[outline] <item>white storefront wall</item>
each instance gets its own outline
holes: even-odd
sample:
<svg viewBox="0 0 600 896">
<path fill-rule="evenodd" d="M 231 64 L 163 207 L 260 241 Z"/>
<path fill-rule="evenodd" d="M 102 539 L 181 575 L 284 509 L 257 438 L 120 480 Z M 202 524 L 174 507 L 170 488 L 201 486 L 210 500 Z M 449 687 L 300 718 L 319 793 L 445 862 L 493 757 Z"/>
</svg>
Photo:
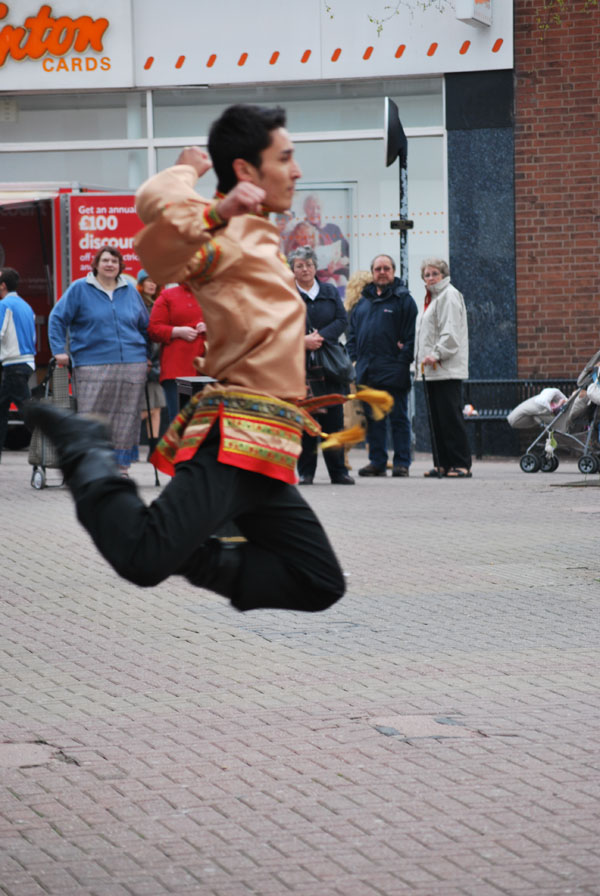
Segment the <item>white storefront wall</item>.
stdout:
<svg viewBox="0 0 600 896">
<path fill-rule="evenodd" d="M 228 103 L 240 101 L 284 104 L 303 174 L 300 187 L 308 185 L 322 197 L 344 194 L 344 207 L 334 204 L 337 222 L 350 242 L 351 269 L 367 266 L 375 252 L 384 251 L 398 258 L 398 234 L 390 230 L 390 220 L 398 216 L 398 164 L 385 168 L 383 141 L 383 98 L 393 96 L 409 139 L 408 161 L 409 215 L 416 224 L 409 236 L 410 287 L 418 300 L 422 292 L 418 268 L 422 256 L 448 253 L 443 78 L 445 72 L 512 68 L 512 0 L 495 0 L 491 26 L 473 22 L 491 11 L 491 0 L 468 0 L 455 10 L 452 3 L 439 2 L 423 12 L 416 2 L 399 3 L 397 16 L 388 0 L 372 0 L 367 11 L 363 0 L 306 0 L 301 9 L 285 0 L 259 0 L 252 5 L 236 0 L 214 4 L 201 0 L 170 0 L 167 10 L 161 0 L 105 0 L 101 6 L 79 0 L 57 0 L 51 6 L 51 21 L 40 3 L 21 0 L 0 6 L 0 74 L 0 160 L 2 181 L 58 181 L 134 190 L 148 174 L 173 162 L 182 145 L 205 142 L 210 123 Z M 200 190 L 210 194 L 215 182 L 208 174 Z M 380 35 L 368 16 L 386 20 Z"/>
</svg>

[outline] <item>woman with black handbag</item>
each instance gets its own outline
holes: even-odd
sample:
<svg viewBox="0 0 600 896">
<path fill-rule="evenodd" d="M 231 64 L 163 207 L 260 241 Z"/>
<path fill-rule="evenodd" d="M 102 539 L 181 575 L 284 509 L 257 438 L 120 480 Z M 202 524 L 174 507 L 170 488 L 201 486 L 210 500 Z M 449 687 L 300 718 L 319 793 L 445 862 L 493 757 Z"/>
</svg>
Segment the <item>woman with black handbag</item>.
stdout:
<svg viewBox="0 0 600 896">
<path fill-rule="evenodd" d="M 337 342 L 347 327 L 347 315 L 336 287 L 328 283 L 320 283 L 316 277 L 317 261 L 314 251 L 308 246 L 294 250 L 288 259 L 298 290 L 306 305 L 307 313 L 307 330 L 305 338 L 307 381 L 309 394 L 317 396 L 333 393 L 347 394 L 349 383 L 352 377 L 352 366 L 343 347 Z M 299 485 L 308 485 L 313 483 L 318 458 L 317 447 L 318 439 L 303 433 L 302 453 L 298 460 Z M 355 483 L 345 467 L 343 449 L 331 449 L 323 453 L 332 484 L 349 485 Z M 320 423 L 324 431 L 330 434 L 343 429 L 343 408 L 341 404 L 323 409 L 320 415 Z"/>
</svg>

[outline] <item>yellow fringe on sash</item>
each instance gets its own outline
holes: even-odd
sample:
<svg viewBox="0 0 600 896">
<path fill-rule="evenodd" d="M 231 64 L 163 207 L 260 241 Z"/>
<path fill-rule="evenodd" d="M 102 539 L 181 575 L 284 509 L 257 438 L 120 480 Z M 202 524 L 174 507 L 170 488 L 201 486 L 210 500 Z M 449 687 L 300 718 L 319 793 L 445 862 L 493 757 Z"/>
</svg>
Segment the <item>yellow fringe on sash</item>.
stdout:
<svg viewBox="0 0 600 896">
<path fill-rule="evenodd" d="M 331 448 L 350 447 L 363 441 L 365 437 L 365 431 L 363 427 L 359 425 L 355 425 L 349 429 L 337 432 L 330 435 L 321 432 L 322 437 L 326 440 L 321 443 L 322 450 L 326 450 Z"/>
<path fill-rule="evenodd" d="M 365 387 L 360 387 L 356 393 L 352 393 L 347 397 L 352 400 L 360 400 L 370 405 L 375 420 L 380 420 L 390 412 L 394 403 L 393 397 L 388 392 Z"/>
<path fill-rule="evenodd" d="M 345 396 L 346 400 L 359 400 L 370 405 L 374 420 L 382 420 L 391 410 L 394 403 L 393 397 L 385 391 L 363 387 L 356 392 Z M 350 447 L 365 440 L 365 429 L 358 424 L 348 429 L 331 434 L 321 433 L 321 437 L 325 440 L 321 444 L 322 451 L 333 448 Z"/>
</svg>

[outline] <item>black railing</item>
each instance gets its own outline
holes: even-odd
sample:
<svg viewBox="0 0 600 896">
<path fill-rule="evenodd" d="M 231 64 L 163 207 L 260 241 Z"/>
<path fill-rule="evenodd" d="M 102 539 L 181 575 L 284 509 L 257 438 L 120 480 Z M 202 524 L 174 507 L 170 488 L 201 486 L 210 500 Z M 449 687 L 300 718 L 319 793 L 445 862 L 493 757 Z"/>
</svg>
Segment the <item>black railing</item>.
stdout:
<svg viewBox="0 0 600 896">
<path fill-rule="evenodd" d="M 568 398 L 576 387 L 576 379 L 518 379 L 472 380 L 463 382 L 463 400 L 465 405 L 471 405 L 476 413 L 470 416 L 465 415 L 465 421 L 473 424 L 475 428 L 475 451 L 477 459 L 483 456 L 483 424 L 489 422 L 504 422 L 510 411 L 522 402 L 538 394 L 546 387 L 560 389 Z"/>
</svg>

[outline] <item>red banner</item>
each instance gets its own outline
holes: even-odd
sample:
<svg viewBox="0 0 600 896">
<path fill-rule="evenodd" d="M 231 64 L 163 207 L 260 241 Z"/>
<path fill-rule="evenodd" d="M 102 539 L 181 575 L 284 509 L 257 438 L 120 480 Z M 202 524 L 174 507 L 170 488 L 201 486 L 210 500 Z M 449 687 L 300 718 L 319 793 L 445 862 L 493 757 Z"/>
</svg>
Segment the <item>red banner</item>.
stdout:
<svg viewBox="0 0 600 896">
<path fill-rule="evenodd" d="M 135 211 L 135 194 L 93 194 L 87 193 L 69 196 L 70 244 L 70 273 L 71 281 L 86 276 L 91 269 L 91 263 L 98 250 L 106 245 L 114 246 L 122 253 L 125 263 L 125 273 L 134 277 L 142 266 L 133 249 L 133 237 L 143 226 Z"/>
</svg>

